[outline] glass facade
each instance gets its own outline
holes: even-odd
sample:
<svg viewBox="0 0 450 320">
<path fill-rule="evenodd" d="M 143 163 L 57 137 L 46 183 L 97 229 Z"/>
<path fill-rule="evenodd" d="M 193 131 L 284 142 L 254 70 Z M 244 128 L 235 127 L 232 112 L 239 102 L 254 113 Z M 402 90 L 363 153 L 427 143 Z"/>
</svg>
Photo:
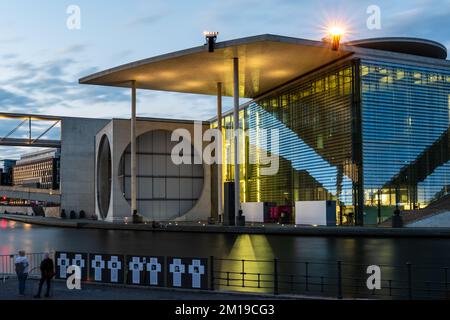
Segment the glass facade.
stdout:
<svg viewBox="0 0 450 320">
<path fill-rule="evenodd" d="M 421 209 L 447 193 L 450 185 L 450 172 L 448 135 L 450 103 L 450 72 L 444 70 L 361 60 L 361 78 L 363 154 L 365 222 L 371 224 L 389 217 L 396 206 L 404 210 Z"/>
<path fill-rule="evenodd" d="M 334 200 L 338 202 L 339 219 L 344 223 L 351 223 L 354 214 L 353 193 L 354 168 L 352 158 L 352 80 L 353 68 L 351 64 L 346 65 L 299 80 L 279 91 L 254 101 L 240 112 L 240 125 L 242 130 L 240 138 L 241 147 L 240 152 L 241 164 L 240 168 L 241 182 L 241 202 L 268 202 L 281 206 L 294 206 L 294 201 L 311 200 Z M 233 114 L 223 117 L 224 139 L 224 160 L 223 173 L 224 181 L 234 181 L 234 131 L 225 129 L 233 129 Z M 257 163 L 251 164 L 250 155 L 259 158 L 259 154 L 266 151 L 270 154 L 276 152 L 279 156 L 279 169 L 276 175 L 264 175 L 261 170 L 268 165 Z M 270 142 L 273 130 L 278 132 L 279 144 L 277 148 Z M 267 138 L 267 145 L 262 148 L 259 142 L 264 134 Z"/>
<path fill-rule="evenodd" d="M 364 215 L 364 224 L 376 224 L 391 216 L 397 206 L 404 211 L 426 207 L 429 203 L 447 194 L 450 188 L 449 116 L 450 112 L 450 71 L 365 60 L 353 60 L 341 65 L 316 72 L 251 102 L 240 111 L 241 143 L 240 152 L 241 202 L 269 202 L 281 206 L 294 206 L 294 201 L 319 200 L 337 200 L 338 224 L 354 224 L 359 212 Z M 224 139 L 224 160 L 223 173 L 224 181 L 234 181 L 233 130 L 233 117 L 231 113 L 223 117 Z M 250 156 L 266 151 L 280 155 L 278 175 L 261 175 L 263 164 L 251 164 Z M 270 140 L 270 129 L 277 129 L 280 147 L 276 148 L 270 143 L 262 147 L 258 142 L 265 129 Z"/>
</svg>

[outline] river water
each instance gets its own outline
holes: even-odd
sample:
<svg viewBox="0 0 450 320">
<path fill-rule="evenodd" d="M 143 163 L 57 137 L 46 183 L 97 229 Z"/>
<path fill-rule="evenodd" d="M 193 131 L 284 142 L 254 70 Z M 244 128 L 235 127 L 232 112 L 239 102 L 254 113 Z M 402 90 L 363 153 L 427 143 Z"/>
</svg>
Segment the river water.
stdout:
<svg viewBox="0 0 450 320">
<path fill-rule="evenodd" d="M 435 271 L 427 271 L 424 275 L 433 276 L 429 279 L 438 282 L 441 278 L 440 267 L 450 266 L 450 239 L 426 238 L 389 238 L 309 237 L 270 235 L 244 235 L 193 233 L 151 232 L 70 229 L 36 226 L 2 220 L 0 224 L 0 255 L 16 253 L 20 248 L 29 252 L 60 251 L 133 255 L 147 255 L 193 257 L 207 257 L 214 256 L 218 258 L 245 260 L 265 260 L 265 263 L 245 262 L 246 273 L 269 273 L 273 268 L 272 259 L 276 258 L 282 261 L 302 261 L 301 264 L 289 263 L 281 264 L 280 269 L 286 274 L 303 273 L 305 268 L 302 262 L 310 262 L 309 272 L 327 276 L 335 273 L 335 262 L 340 260 L 353 266 L 345 267 L 350 275 L 361 275 L 369 265 L 381 265 L 398 266 L 397 270 L 387 267 L 384 273 L 391 279 L 404 279 L 407 261 L 415 265 L 436 267 Z M 239 272 L 242 263 L 221 261 L 218 268 Z"/>
</svg>

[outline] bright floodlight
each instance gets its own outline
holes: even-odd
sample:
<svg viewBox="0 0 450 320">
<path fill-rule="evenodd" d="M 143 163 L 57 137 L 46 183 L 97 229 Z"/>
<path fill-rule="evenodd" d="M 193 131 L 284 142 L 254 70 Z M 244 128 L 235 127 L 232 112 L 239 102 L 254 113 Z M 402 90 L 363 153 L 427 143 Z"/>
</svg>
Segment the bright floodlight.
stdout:
<svg viewBox="0 0 450 320">
<path fill-rule="evenodd" d="M 338 26 L 334 26 L 329 29 L 329 32 L 332 37 L 333 36 L 342 36 L 344 32 L 342 28 Z"/>
<path fill-rule="evenodd" d="M 217 37 L 219 33 L 219 32 L 204 31 L 203 34 L 204 36 L 208 38 L 209 37 Z"/>
<path fill-rule="evenodd" d="M 344 31 L 341 27 L 337 26 L 333 26 L 329 28 L 329 33 L 332 46 L 332 50 L 336 51 L 339 50 L 341 38 L 344 33 Z"/>
<path fill-rule="evenodd" d="M 219 33 L 219 32 L 204 31 L 203 34 L 205 36 L 208 47 L 208 51 L 210 52 L 214 52 L 216 40 Z"/>
</svg>

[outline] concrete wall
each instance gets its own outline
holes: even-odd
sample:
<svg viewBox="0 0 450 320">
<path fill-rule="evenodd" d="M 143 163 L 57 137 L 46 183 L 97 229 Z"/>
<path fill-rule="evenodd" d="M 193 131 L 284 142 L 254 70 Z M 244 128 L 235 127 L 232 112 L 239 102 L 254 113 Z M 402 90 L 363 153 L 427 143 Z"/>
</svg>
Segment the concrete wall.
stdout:
<svg viewBox="0 0 450 320">
<path fill-rule="evenodd" d="M 106 134 L 110 143 L 112 155 L 111 159 L 112 163 L 112 185 L 110 206 L 106 220 L 109 221 L 118 221 L 122 222 L 124 218 L 132 216 L 130 206 L 123 193 L 119 177 L 120 167 L 120 162 L 123 154 L 130 143 L 130 120 L 114 120 L 97 133 L 96 151 L 98 149 L 102 136 Z M 209 165 L 204 165 L 204 182 L 200 197 L 194 207 L 181 217 L 176 219 L 189 221 L 204 220 L 211 216 L 211 171 Z M 137 123 L 137 137 L 147 132 L 155 130 L 165 130 L 172 131 L 179 128 L 186 128 L 194 137 L 194 127 L 193 123 L 187 122 L 167 121 L 161 120 L 139 120 Z M 97 205 L 96 209 L 97 216 L 100 217 Z M 201 155 L 202 150 L 198 151 Z"/>
<path fill-rule="evenodd" d="M 102 128 L 97 134 L 95 141 L 95 148 L 96 152 L 95 159 L 95 167 L 96 173 L 94 178 L 95 182 L 95 213 L 99 219 L 103 219 L 109 221 L 113 221 L 113 213 L 114 193 L 114 178 L 112 181 L 112 186 L 110 192 L 111 192 L 110 196 L 110 200 L 107 213 L 106 212 L 105 217 L 102 217 L 100 213 L 98 198 L 99 187 L 97 184 L 97 173 L 98 163 L 99 159 L 98 154 L 102 137 L 106 136 L 109 142 L 112 160 L 112 167 L 114 162 L 113 153 L 114 144 L 113 129 L 114 121 L 110 121 L 107 125 Z M 114 171 L 112 171 L 112 175 L 114 175 Z"/>
<path fill-rule="evenodd" d="M 4 213 L 6 212 L 9 214 L 14 214 L 27 215 L 31 216 L 34 215 L 34 212 L 32 208 L 30 207 L 11 206 L 1 206 L 0 209 L 0 213 Z"/>
<path fill-rule="evenodd" d="M 95 139 L 97 132 L 107 124 L 110 120 L 75 118 L 63 118 L 61 125 L 61 167 L 60 171 L 61 179 L 61 209 L 65 210 L 67 214 L 73 210 L 78 213 L 83 209 L 88 216 L 95 214 Z"/>
<path fill-rule="evenodd" d="M 60 217 L 60 207 L 48 207 L 44 208 L 45 216 L 46 217 L 50 217 L 55 218 Z"/>
<path fill-rule="evenodd" d="M 18 214 L 31 216 L 35 215 L 35 210 L 31 207 L 9 206 L 0 206 L 0 213 L 4 214 L 6 210 L 9 214 Z M 55 217 L 55 218 L 60 216 L 60 208 L 58 207 L 45 207 L 41 209 L 46 217 Z"/>
</svg>

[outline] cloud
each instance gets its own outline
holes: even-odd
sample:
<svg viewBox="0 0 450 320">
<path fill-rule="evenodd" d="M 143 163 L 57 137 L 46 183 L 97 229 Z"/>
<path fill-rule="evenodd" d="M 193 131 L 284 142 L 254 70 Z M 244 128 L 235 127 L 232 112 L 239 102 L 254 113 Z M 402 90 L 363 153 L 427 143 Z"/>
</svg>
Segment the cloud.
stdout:
<svg viewBox="0 0 450 320">
<path fill-rule="evenodd" d="M 22 42 L 26 39 L 25 37 L 17 36 L 12 36 L 14 37 L 9 37 L 1 38 L 0 41 L 3 45 L 8 44 L 17 44 Z"/>
<path fill-rule="evenodd" d="M 5 54 L 1 56 L 3 58 L 1 59 L 7 60 L 11 60 L 16 58 L 19 56 L 16 54 Z"/>
<path fill-rule="evenodd" d="M 6 90 L 0 89 L 0 105 L 4 108 L 10 109 L 13 108 L 18 105 L 25 107 L 29 105 L 33 102 L 33 100 L 24 95 L 17 94 L 10 92 Z"/>
<path fill-rule="evenodd" d="M 84 51 L 88 48 L 88 45 L 86 44 L 76 44 L 72 45 L 62 49 L 59 53 L 64 55 L 71 54 L 73 55 L 78 54 Z"/>
<path fill-rule="evenodd" d="M 2 169 L 3 165 L 2 160 L 10 159 L 17 160 L 19 159 L 21 155 L 34 152 L 40 150 L 44 149 L 45 148 L 27 147 L 0 147 L 0 166 Z"/>
</svg>

